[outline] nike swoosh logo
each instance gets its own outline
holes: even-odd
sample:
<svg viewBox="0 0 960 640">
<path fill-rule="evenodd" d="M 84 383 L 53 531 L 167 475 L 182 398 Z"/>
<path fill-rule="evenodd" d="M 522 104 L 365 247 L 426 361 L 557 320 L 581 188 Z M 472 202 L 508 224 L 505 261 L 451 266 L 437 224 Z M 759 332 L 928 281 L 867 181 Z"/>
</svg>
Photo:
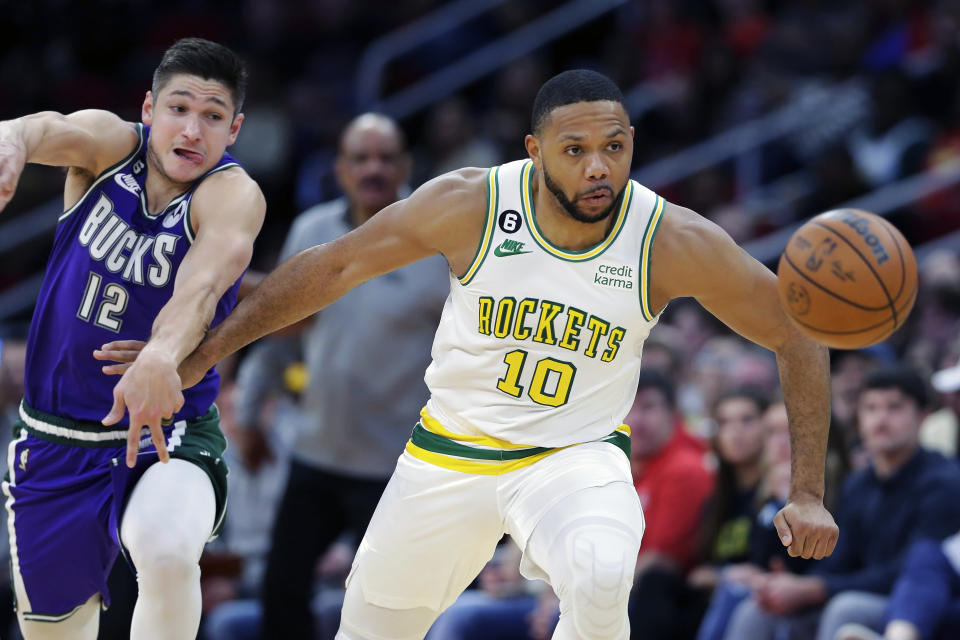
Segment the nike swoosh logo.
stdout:
<svg viewBox="0 0 960 640">
<path fill-rule="evenodd" d="M 497 246 L 494 251 L 495 256 L 502 257 L 531 253 L 533 251 L 504 251 L 501 246 Z"/>
</svg>

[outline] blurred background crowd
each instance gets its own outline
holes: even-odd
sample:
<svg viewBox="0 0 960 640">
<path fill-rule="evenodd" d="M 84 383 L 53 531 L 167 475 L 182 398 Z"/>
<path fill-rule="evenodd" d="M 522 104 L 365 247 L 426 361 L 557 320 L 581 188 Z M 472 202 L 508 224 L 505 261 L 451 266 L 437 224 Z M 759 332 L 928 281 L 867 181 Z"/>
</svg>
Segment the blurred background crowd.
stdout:
<svg viewBox="0 0 960 640">
<path fill-rule="evenodd" d="M 240 0 L 65 2 L 0 2 L 0 119 L 46 110 L 109 109 L 134 122 L 159 55 L 178 37 L 193 35 L 218 40 L 245 56 L 251 73 L 243 130 L 231 151 L 262 186 L 269 208 L 251 267 L 267 272 L 311 229 L 290 226 L 301 212 L 341 206 L 361 219 L 439 173 L 465 166 L 489 166 L 522 157 L 533 98 L 541 83 L 561 70 L 585 66 L 608 74 L 624 91 L 636 133 L 633 177 L 671 200 L 708 216 L 771 268 L 795 225 L 818 212 L 841 206 L 861 207 L 887 216 L 915 246 L 920 270 L 920 295 L 906 326 L 875 348 L 832 352 L 832 422 L 826 498 L 847 537 L 868 536 L 869 518 L 892 513 L 857 507 L 871 479 L 885 487 L 881 504 L 900 486 L 924 506 L 927 520 L 889 524 L 887 539 L 850 553 L 822 570 L 780 553 L 770 519 L 784 497 L 790 463 L 774 356 L 734 335 L 690 300 L 670 303 L 644 350 L 644 374 L 628 423 L 633 428 L 634 476 L 648 519 L 630 614 L 637 638 L 765 637 L 749 625 L 767 616 L 773 638 L 834 638 L 833 629 L 852 620 L 882 631 L 882 624 L 847 612 L 883 611 L 896 593 L 914 542 L 943 538 L 960 530 L 957 506 L 936 497 L 957 488 L 960 320 L 960 1 L 924 0 L 391 0 Z M 315 393 L 334 381 L 321 365 L 333 351 L 320 318 L 311 328 L 254 346 L 220 366 L 225 383 L 219 404 L 231 443 L 230 510 L 225 532 L 204 559 L 204 637 L 213 640 L 259 638 L 262 584 L 283 582 L 283 566 L 307 564 L 309 583 L 299 588 L 317 637 L 332 638 L 343 581 L 366 516 L 347 513 L 311 549 L 273 527 L 277 511 L 296 510 L 292 480 L 319 469 L 337 479 L 359 479 L 334 460 L 304 457 L 304 430 L 322 429 Z M 23 342 L 61 202 L 62 170 L 30 166 L 0 222 L 0 426 L 13 420 L 22 384 Z M 506 540 L 472 589 L 440 621 L 429 638 L 546 638 L 551 632 L 557 604 L 540 588 L 519 578 L 517 551 Z M 366 110 L 394 117 L 403 135 L 388 135 L 389 152 L 345 145 L 344 128 Z M 893 389 L 917 412 L 893 426 L 864 417 L 866 392 Z M 417 416 L 407 411 L 380 444 L 385 460 L 397 458 Z M 938 487 L 912 484 L 921 465 L 945 465 Z M 912 456 L 891 471 L 882 463 L 896 437 Z M 379 392 L 360 368 L 336 384 Z M 349 302 L 372 320 L 381 316 L 373 295 Z M 414 331 L 395 317 L 384 317 L 383 336 Z M 928 632 L 960 639 L 960 616 Z M 424 311 L 429 336 L 442 303 L 442 290 Z M 884 601 L 835 602 L 846 592 L 871 593 Z M 803 590 L 807 574 L 821 575 L 819 600 Z M 375 489 L 391 468 L 359 473 Z M 115 574 L 118 594 L 131 589 L 121 562 Z M 404 365 L 422 373 L 428 352 Z M 124 636 L 107 619 L 101 637 Z M 920 459 L 911 447 L 918 443 L 935 457 Z M 123 599 L 115 596 L 114 616 L 123 617 Z M 326 451 L 341 446 L 327 434 Z M 345 157 L 354 168 L 336 170 Z M 275 558 L 282 542 L 287 560 Z"/>
</svg>

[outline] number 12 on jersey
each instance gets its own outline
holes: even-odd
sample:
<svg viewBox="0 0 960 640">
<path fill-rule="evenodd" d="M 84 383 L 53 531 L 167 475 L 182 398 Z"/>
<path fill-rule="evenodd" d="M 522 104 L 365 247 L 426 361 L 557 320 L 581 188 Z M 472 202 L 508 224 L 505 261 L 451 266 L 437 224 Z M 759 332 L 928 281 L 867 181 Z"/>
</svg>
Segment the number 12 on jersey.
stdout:
<svg viewBox="0 0 960 640">
<path fill-rule="evenodd" d="M 87 284 L 76 316 L 87 323 L 93 319 L 93 324 L 114 332 L 119 332 L 122 322 L 121 316 L 127 307 L 129 295 L 125 288 L 116 283 L 108 283 L 104 289 L 103 296 L 95 315 L 94 311 L 103 278 L 98 274 L 91 271 L 89 275 Z"/>
<path fill-rule="evenodd" d="M 533 371 L 533 375 L 527 389 L 527 396 L 536 403 L 547 406 L 556 407 L 565 404 L 568 400 L 571 386 L 577 369 L 572 363 L 547 357 L 538 361 Z M 518 398 L 524 393 L 524 387 L 518 384 L 523 372 L 528 353 L 519 349 L 507 353 L 504 358 L 507 370 L 504 376 L 497 381 L 497 388 L 508 395 Z M 556 379 L 556 386 L 552 393 L 547 391 L 547 385 Z"/>
</svg>

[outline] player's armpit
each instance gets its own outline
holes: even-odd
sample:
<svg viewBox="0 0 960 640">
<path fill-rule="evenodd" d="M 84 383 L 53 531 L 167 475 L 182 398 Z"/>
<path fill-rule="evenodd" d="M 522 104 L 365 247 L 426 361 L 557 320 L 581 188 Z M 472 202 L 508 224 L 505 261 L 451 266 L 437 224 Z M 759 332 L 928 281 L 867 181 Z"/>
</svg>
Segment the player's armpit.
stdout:
<svg viewBox="0 0 960 640">
<path fill-rule="evenodd" d="M 651 252 L 651 304 L 660 310 L 672 298 L 691 296 L 734 331 L 756 343 L 775 351 L 796 332 L 780 305 L 775 275 L 735 243 L 719 226 L 687 209 L 668 203 Z"/>
</svg>

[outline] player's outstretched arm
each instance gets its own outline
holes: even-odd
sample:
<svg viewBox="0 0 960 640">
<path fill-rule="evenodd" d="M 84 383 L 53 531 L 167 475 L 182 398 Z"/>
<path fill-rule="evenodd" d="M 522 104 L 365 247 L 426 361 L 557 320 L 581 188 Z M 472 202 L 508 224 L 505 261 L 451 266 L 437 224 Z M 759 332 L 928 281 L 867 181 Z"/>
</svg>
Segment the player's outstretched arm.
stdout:
<svg viewBox="0 0 960 640">
<path fill-rule="evenodd" d="M 125 408 L 130 414 L 127 462 L 131 467 L 135 462 L 141 426 L 149 426 L 162 461 L 168 460 L 160 427 L 161 419 L 178 411 L 184 403 L 177 367 L 200 341 L 214 317 L 218 302 L 227 290 L 242 274 L 252 255 L 254 241 L 262 225 L 266 207 L 264 198 L 257 184 L 241 169 L 231 169 L 209 177 L 197 190 L 191 204 L 191 220 L 195 223 L 196 237 L 177 272 L 172 297 L 162 308 L 154 321 L 150 338 L 132 366 L 125 372 L 114 389 L 114 403 L 103 424 L 113 424 L 123 418 Z"/>
<path fill-rule="evenodd" d="M 110 112 L 98 110 L 85 110 L 66 115 L 54 112 L 42 112 L 7 121 L 0 122 L 0 212 L 12 197 L 25 164 L 29 162 L 57 166 L 73 167 L 95 176 L 125 157 L 137 143 L 138 137 L 134 127 Z"/>
<path fill-rule="evenodd" d="M 833 519 L 823 506 L 825 459 L 830 416 L 829 359 L 827 349 L 809 339 L 796 329 L 781 306 L 774 274 L 744 251 L 718 226 L 689 210 L 668 204 L 652 249 L 651 264 L 651 305 L 660 310 L 672 297 L 693 296 L 710 312 L 742 336 L 775 352 L 790 423 L 792 450 L 791 487 L 787 505 L 775 520 L 781 539 L 792 555 L 818 559 L 830 554 L 835 546 L 838 533 Z"/>
<path fill-rule="evenodd" d="M 256 339 L 312 315 L 363 282 L 431 255 L 442 253 L 455 271 L 469 264 L 482 232 L 486 207 L 486 170 L 465 169 L 441 176 L 423 185 L 407 198 L 387 207 L 358 228 L 332 242 L 302 251 L 280 265 L 252 292 L 243 300 L 224 322 L 210 332 L 198 348 L 181 366 L 181 377 L 185 386 L 195 384 L 206 370 L 224 357 Z"/>
</svg>

